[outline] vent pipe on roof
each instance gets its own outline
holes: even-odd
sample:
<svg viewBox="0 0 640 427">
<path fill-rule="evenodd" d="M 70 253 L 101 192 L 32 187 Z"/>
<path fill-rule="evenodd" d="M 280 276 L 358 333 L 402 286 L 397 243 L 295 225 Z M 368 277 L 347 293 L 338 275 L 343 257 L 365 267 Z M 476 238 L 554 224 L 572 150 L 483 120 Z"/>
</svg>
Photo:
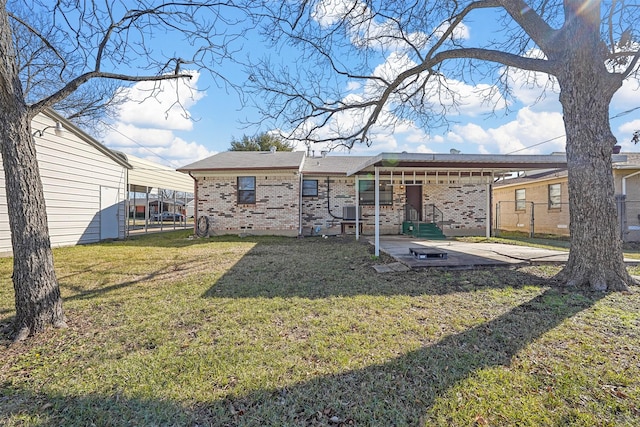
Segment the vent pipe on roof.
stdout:
<svg viewBox="0 0 640 427">
<path fill-rule="evenodd" d="M 270 149 L 270 151 L 272 154 L 276 152 L 277 151 L 277 147 L 275 146 L 271 146 Z"/>
<path fill-rule="evenodd" d="M 325 158 L 328 153 L 329 152 L 324 150 L 320 152 L 322 153 L 321 154 L 322 158 Z"/>
</svg>

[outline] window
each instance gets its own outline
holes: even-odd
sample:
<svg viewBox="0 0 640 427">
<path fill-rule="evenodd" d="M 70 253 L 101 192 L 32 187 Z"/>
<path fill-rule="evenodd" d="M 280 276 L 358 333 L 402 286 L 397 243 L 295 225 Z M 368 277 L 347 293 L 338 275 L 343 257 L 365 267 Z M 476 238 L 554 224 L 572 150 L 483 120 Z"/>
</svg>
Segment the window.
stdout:
<svg viewBox="0 0 640 427">
<path fill-rule="evenodd" d="M 241 176 L 237 178 L 238 196 L 238 204 L 256 204 L 256 181 L 255 177 L 243 177 Z"/>
<path fill-rule="evenodd" d="M 303 179 L 302 186 L 302 196 L 305 197 L 317 197 L 318 195 L 318 180 L 309 180 Z"/>
<path fill-rule="evenodd" d="M 375 180 L 359 180 L 359 203 L 362 205 L 375 205 Z M 380 197 L 379 205 L 392 205 L 393 199 L 393 187 L 389 181 L 380 181 L 379 197 Z"/>
<path fill-rule="evenodd" d="M 515 192 L 515 209 L 518 210 L 526 210 L 526 208 L 525 189 L 516 189 Z"/>
<path fill-rule="evenodd" d="M 560 183 L 556 184 L 550 184 L 548 187 L 548 209 L 559 209 L 561 206 L 561 184 Z"/>
</svg>

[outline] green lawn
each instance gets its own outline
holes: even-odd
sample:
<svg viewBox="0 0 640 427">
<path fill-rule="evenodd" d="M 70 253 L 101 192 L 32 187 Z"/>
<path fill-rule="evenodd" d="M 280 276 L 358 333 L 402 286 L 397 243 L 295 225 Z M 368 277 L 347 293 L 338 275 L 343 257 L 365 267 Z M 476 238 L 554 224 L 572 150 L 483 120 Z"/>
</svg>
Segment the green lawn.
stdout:
<svg viewBox="0 0 640 427">
<path fill-rule="evenodd" d="M 56 265 L 70 328 L 47 333 L 15 346 L 0 341 L 0 426 L 136 426 L 159 425 L 198 426 L 423 426 L 631 426 L 640 425 L 640 292 L 592 295 L 549 288 L 547 279 L 557 271 L 556 266 L 466 271 L 422 271 L 376 274 L 371 265 L 391 260 L 373 258 L 370 246 L 347 238 L 329 238 L 219 237 L 197 240 L 187 239 L 188 231 L 137 237 L 133 240 L 54 250 Z M 0 324 L 7 325 L 14 314 L 10 259 L 0 259 Z"/>
</svg>

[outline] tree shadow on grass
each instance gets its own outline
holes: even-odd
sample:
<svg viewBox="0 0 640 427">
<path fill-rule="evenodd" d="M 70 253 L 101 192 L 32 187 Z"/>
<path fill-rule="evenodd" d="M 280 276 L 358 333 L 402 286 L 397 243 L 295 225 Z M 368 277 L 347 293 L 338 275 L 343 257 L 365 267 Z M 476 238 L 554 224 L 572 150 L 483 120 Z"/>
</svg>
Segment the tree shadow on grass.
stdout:
<svg viewBox="0 0 640 427">
<path fill-rule="evenodd" d="M 550 289 L 496 319 L 443 339 L 437 343 L 403 355 L 386 363 L 329 376 L 319 377 L 290 387 L 259 391 L 246 395 L 230 396 L 225 402 L 215 402 L 203 409 L 216 417 L 207 419 L 212 425 L 327 425 L 331 418 L 356 425 L 399 426 L 422 425 L 425 416 L 437 399 L 458 383 L 482 369 L 500 366 L 509 366 L 513 357 L 526 346 L 570 317 L 594 304 L 603 294 L 564 293 L 556 289 Z"/>
<path fill-rule="evenodd" d="M 366 243 L 359 243 L 349 239 L 304 239 L 300 241 L 258 243 L 241 258 L 228 270 L 204 293 L 202 297 L 221 298 L 289 298 L 296 297 L 313 299 L 338 296 L 373 295 L 404 295 L 443 294 L 476 290 L 484 287 L 499 288 L 548 285 L 548 278 L 522 271 L 503 267 L 478 268 L 471 270 L 449 270 L 439 268 L 377 274 L 372 265 L 395 261 L 387 255 L 377 258 L 372 255 L 373 247 Z"/>
<path fill-rule="evenodd" d="M 379 426 L 408 426 L 423 425 L 427 415 L 439 397 L 443 397 L 452 387 L 483 369 L 510 365 L 513 358 L 525 347 L 567 319 L 593 305 L 603 294 L 565 293 L 557 289 L 549 289 L 501 316 L 460 333 L 448 336 L 436 343 L 402 355 L 385 363 L 331 375 L 320 376 L 285 387 L 259 389 L 248 393 L 229 393 L 226 398 L 209 402 L 183 403 L 161 399 L 124 398 L 118 391 L 111 395 L 64 396 L 12 388 L 10 383 L 0 384 L 0 417 L 38 420 L 32 424 L 46 426 L 61 425 L 70 426 L 101 425 L 280 426 L 348 425 Z"/>
<path fill-rule="evenodd" d="M 197 425 L 194 412 L 178 404 L 166 400 L 130 399 L 117 395 L 109 396 L 97 395 L 77 396 L 55 395 L 12 389 L 0 385 L 0 418 L 8 422 L 14 419 L 14 425 L 63 426 L 67 427 L 76 426 L 192 426 Z"/>
</svg>

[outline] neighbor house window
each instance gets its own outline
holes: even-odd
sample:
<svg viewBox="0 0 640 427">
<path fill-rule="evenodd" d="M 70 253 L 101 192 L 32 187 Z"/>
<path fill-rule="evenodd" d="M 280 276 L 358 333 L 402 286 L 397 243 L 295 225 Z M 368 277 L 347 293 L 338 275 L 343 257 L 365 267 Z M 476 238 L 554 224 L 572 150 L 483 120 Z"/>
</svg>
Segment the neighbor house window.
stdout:
<svg viewBox="0 0 640 427">
<path fill-rule="evenodd" d="M 317 197 L 318 195 L 318 180 L 310 180 L 304 179 L 302 183 L 302 196 L 307 197 Z"/>
<path fill-rule="evenodd" d="M 238 194 L 238 204 L 256 204 L 256 177 L 250 177 L 242 176 L 237 178 Z"/>
<path fill-rule="evenodd" d="M 515 192 L 515 209 L 518 210 L 525 210 L 526 208 L 525 189 L 516 189 Z"/>
<path fill-rule="evenodd" d="M 359 203 L 362 205 L 375 205 L 375 180 L 359 180 Z M 380 198 L 379 205 L 392 205 L 393 199 L 393 187 L 389 181 L 379 181 L 379 196 Z"/>
<path fill-rule="evenodd" d="M 548 187 L 548 209 L 559 209 L 561 206 L 561 184 L 560 183 L 556 184 L 550 184 Z"/>
</svg>

